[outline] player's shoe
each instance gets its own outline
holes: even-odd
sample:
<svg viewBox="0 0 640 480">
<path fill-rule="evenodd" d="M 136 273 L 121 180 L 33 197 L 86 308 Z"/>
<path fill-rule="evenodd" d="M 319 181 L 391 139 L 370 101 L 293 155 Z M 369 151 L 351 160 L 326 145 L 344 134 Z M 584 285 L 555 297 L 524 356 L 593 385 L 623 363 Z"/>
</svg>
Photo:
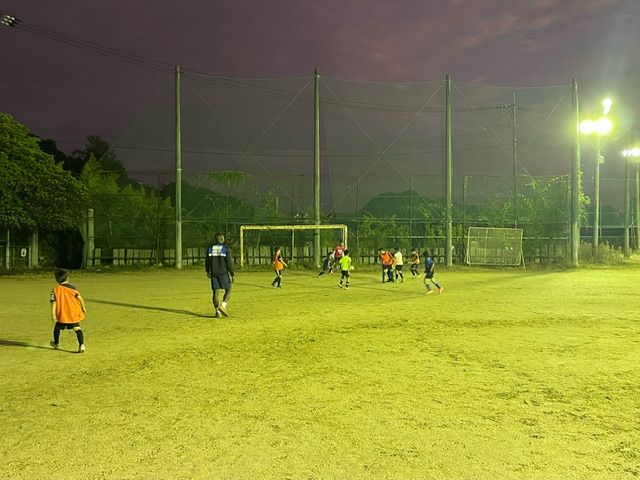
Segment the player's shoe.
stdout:
<svg viewBox="0 0 640 480">
<path fill-rule="evenodd" d="M 337 286 L 341 289 L 344 287 L 342 286 L 344 285 L 340 284 Z"/>
<path fill-rule="evenodd" d="M 221 316 L 219 310 L 216 310 L 214 316 L 214 318 L 219 318 Z"/>
<path fill-rule="evenodd" d="M 429 295 L 429 294 L 433 294 L 434 292 L 434 291 L 430 289 L 428 290 L 427 290 L 426 294 Z"/>
<path fill-rule="evenodd" d="M 348 285 L 346 285 L 345 289 L 349 289 L 351 287 Z"/>
<path fill-rule="evenodd" d="M 226 302 L 221 302 L 223 303 L 219 306 L 218 310 L 223 316 L 228 317 L 228 314 L 226 310 Z"/>
<path fill-rule="evenodd" d="M 86 345 L 82 344 L 79 346 L 78 353 L 85 353 L 85 346 Z"/>
<path fill-rule="evenodd" d="M 52 341 L 49 343 L 52 348 L 57 350 L 58 348 L 59 350 L 59 344 L 54 342 L 55 341 Z"/>
<path fill-rule="evenodd" d="M 443 287 L 439 287 L 438 289 L 439 293 L 442 293 L 444 289 Z"/>
</svg>

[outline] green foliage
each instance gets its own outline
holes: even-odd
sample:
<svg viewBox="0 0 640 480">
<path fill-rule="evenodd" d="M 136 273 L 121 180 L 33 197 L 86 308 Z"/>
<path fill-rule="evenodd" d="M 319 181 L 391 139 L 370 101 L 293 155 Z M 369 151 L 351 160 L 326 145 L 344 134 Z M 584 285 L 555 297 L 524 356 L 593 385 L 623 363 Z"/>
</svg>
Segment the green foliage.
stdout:
<svg viewBox="0 0 640 480">
<path fill-rule="evenodd" d="M 94 209 L 96 247 L 107 249 L 114 248 L 154 248 L 161 247 L 167 224 L 173 216 L 173 210 L 169 199 L 159 199 L 159 192 L 139 184 L 129 183 L 122 187 L 117 183 L 121 177 L 116 173 L 105 172 L 95 157 L 91 156 L 86 163 L 80 177 L 90 193 L 89 206 Z"/>
<path fill-rule="evenodd" d="M 214 172 L 208 172 L 201 174 L 198 178 L 199 183 L 204 183 L 204 184 L 214 188 L 219 187 L 237 186 L 243 184 L 246 180 L 247 176 L 246 172 L 240 171 L 216 171 Z"/>
<path fill-rule="evenodd" d="M 586 264 L 606 264 L 610 265 L 623 264 L 628 262 L 621 248 L 612 245 L 606 242 L 599 244 L 595 252 L 591 243 L 581 243 L 579 254 L 580 261 Z"/>
<path fill-rule="evenodd" d="M 21 124 L 6 114 L 0 114 L 0 225 L 6 228 L 33 230 L 64 230 L 76 226 L 83 215 L 86 192 L 82 184 L 55 162 L 53 156 L 43 152 L 38 145 L 38 138 L 31 135 L 27 127 Z"/>
<path fill-rule="evenodd" d="M 367 213 L 359 222 L 357 231 L 360 251 L 376 252 L 378 248 L 385 248 L 385 249 L 397 247 L 405 249 L 409 247 L 408 243 L 409 232 L 407 226 L 403 224 L 399 224 L 395 215 L 390 218 L 379 219 Z"/>
<path fill-rule="evenodd" d="M 80 168 L 81 171 L 87 162 L 93 157 L 104 172 L 114 174 L 120 186 L 124 186 L 129 180 L 126 175 L 124 166 L 116 157 L 110 145 L 98 135 L 88 135 L 85 148 L 73 152 L 69 161 L 70 167 L 74 169 Z"/>
</svg>

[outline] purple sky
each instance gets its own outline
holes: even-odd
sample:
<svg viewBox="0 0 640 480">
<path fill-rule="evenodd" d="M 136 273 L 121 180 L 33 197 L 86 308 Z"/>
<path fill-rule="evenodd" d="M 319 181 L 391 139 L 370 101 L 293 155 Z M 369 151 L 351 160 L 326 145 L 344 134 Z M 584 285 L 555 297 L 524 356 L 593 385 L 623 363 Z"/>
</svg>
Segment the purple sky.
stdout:
<svg viewBox="0 0 640 480">
<path fill-rule="evenodd" d="M 257 77 L 310 76 L 316 66 L 322 75 L 351 80 L 384 81 L 427 81 L 443 79 L 448 72 L 454 81 L 503 86 L 554 85 L 567 84 L 575 77 L 579 82 L 583 109 L 590 107 L 601 95 L 612 92 L 626 126 L 637 131 L 638 121 L 632 118 L 632 111 L 640 116 L 640 0 L 273 0 L 185 0 L 181 2 L 158 0 L 63 1 L 1 0 L 0 11 L 11 14 L 29 24 L 98 44 L 185 68 L 224 76 Z M 65 152 L 79 147 L 86 134 L 98 134 L 107 139 L 117 136 L 130 117 L 147 103 L 150 87 L 162 74 L 44 38 L 21 28 L 0 28 L 0 111 L 8 112 L 40 136 L 53 138 Z"/>
</svg>

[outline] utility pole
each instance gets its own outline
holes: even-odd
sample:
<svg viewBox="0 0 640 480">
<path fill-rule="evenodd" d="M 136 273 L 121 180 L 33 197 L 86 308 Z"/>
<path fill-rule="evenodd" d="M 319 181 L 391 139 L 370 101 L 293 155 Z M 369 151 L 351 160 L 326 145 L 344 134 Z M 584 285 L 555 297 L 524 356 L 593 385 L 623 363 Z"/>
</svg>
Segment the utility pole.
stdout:
<svg viewBox="0 0 640 480">
<path fill-rule="evenodd" d="M 512 183 L 513 181 L 512 190 L 512 197 L 514 221 L 514 228 L 517 228 L 518 222 L 517 208 L 518 188 L 517 180 L 518 168 L 518 155 L 517 132 L 517 111 L 520 107 L 516 102 L 516 92 L 514 89 L 512 104 L 502 104 L 497 107 L 499 109 L 511 109 L 512 135 Z"/>
</svg>

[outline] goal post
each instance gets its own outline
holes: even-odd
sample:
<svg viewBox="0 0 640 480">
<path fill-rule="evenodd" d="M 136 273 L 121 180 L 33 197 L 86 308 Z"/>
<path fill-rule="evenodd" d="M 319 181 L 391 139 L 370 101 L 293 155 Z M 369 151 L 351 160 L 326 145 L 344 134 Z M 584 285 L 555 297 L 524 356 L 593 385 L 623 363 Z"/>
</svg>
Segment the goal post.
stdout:
<svg viewBox="0 0 640 480">
<path fill-rule="evenodd" d="M 240 267 L 244 267 L 246 255 L 246 247 L 245 242 L 247 232 L 252 231 L 264 232 L 285 231 L 290 231 L 291 246 L 293 251 L 296 244 L 296 232 L 303 231 L 312 232 L 319 231 L 334 230 L 340 232 L 341 238 L 347 246 L 348 244 L 348 227 L 344 224 L 324 224 L 322 225 L 244 225 L 240 226 L 240 235 L 239 239 L 240 255 Z"/>
<path fill-rule="evenodd" d="M 515 266 L 524 265 L 523 244 L 523 230 L 519 228 L 501 228 L 469 227 L 467 238 L 465 258 L 465 262 L 469 265 L 504 266 Z"/>
</svg>

